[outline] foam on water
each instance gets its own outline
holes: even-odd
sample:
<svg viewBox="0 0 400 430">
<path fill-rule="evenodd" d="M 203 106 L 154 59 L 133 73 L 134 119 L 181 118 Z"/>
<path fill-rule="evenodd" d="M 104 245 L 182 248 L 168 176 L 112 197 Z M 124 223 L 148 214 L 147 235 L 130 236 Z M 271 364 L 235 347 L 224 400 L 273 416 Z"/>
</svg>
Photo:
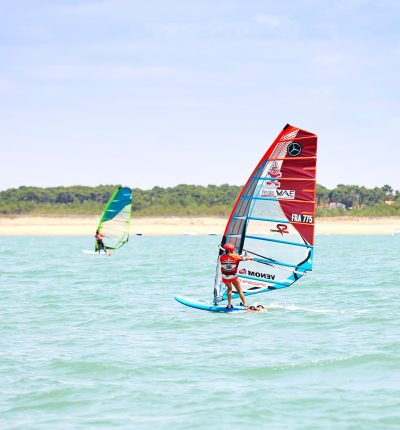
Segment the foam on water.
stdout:
<svg viewBox="0 0 400 430">
<path fill-rule="evenodd" d="M 251 427 L 274 429 L 400 429 L 399 324 L 400 241 L 393 237 L 330 236 L 317 237 L 315 270 L 292 287 L 248 299 L 268 306 L 268 312 L 223 315 L 187 308 L 174 301 L 174 295 L 181 294 L 204 299 L 212 294 L 218 237 L 136 237 L 110 258 L 85 255 L 80 250 L 88 247 L 91 238 L 0 238 L 1 271 L 0 312 L 0 427 L 7 429 L 133 429 L 242 429 Z"/>
</svg>

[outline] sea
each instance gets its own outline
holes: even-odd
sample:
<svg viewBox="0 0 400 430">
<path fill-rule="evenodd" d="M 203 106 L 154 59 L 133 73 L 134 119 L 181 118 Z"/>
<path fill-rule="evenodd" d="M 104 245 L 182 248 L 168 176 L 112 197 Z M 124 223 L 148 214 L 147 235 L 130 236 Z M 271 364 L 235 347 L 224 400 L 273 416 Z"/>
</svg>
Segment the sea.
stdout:
<svg viewBox="0 0 400 430">
<path fill-rule="evenodd" d="M 289 288 L 254 296 L 248 302 L 265 304 L 268 312 L 220 314 L 185 307 L 173 299 L 178 294 L 204 299 L 211 298 L 219 236 L 132 237 L 126 246 L 109 257 L 83 254 L 81 249 L 93 249 L 92 237 L 0 237 L 0 428 L 5 430 L 112 429 L 258 429 L 312 430 L 316 429 L 387 430 L 400 428 L 400 236 L 349 236 L 321 235 L 316 238 L 314 270 Z"/>
</svg>

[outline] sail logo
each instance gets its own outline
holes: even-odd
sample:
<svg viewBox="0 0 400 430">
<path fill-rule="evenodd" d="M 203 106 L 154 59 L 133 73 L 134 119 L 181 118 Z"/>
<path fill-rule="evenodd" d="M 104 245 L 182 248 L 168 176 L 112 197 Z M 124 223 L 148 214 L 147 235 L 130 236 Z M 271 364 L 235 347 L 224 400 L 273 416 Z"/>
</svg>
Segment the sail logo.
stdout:
<svg viewBox="0 0 400 430">
<path fill-rule="evenodd" d="M 268 187 L 274 188 L 272 187 L 279 188 L 280 184 L 277 180 L 277 179 L 282 177 L 282 174 L 280 170 L 280 167 L 277 161 L 273 161 L 272 164 L 267 172 L 267 177 L 272 179 L 266 180 L 265 185 Z"/>
<path fill-rule="evenodd" d="M 270 177 L 275 178 L 280 178 L 282 175 L 279 165 L 277 161 L 273 161 L 273 162 L 270 168 L 267 172 Z"/>
<path fill-rule="evenodd" d="M 289 156 L 295 157 L 300 155 L 302 151 L 302 147 L 299 143 L 295 142 L 291 142 L 288 146 L 287 148 L 287 152 Z"/>
<path fill-rule="evenodd" d="M 303 214 L 292 214 L 291 217 L 291 221 L 294 222 L 307 223 L 311 224 L 314 222 L 314 218 L 313 215 Z"/>
<path fill-rule="evenodd" d="M 283 236 L 285 234 L 289 234 L 288 227 L 286 224 L 277 224 L 276 227 L 276 229 L 270 229 L 270 232 L 275 232 L 279 233 Z"/>
<path fill-rule="evenodd" d="M 246 274 L 247 272 L 247 270 L 245 269 L 241 269 L 237 272 L 240 274 Z"/>
<path fill-rule="evenodd" d="M 295 190 L 286 190 L 278 189 L 264 188 L 262 191 L 261 196 L 264 197 L 270 198 L 287 199 L 295 199 Z"/>
<path fill-rule="evenodd" d="M 268 274 L 260 272 L 257 272 L 249 270 L 248 273 L 249 276 L 252 276 L 257 278 L 273 280 L 275 279 L 275 275 Z"/>
</svg>

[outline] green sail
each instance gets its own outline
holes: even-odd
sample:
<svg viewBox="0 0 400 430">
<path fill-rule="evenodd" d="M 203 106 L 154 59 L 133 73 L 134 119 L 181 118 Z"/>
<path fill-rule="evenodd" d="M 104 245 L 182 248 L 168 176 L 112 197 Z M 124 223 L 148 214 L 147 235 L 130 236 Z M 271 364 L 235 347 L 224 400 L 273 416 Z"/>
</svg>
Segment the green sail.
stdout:
<svg viewBox="0 0 400 430">
<path fill-rule="evenodd" d="M 117 249 L 123 246 L 128 241 L 131 216 L 131 202 L 132 204 L 131 189 L 128 187 L 118 187 L 117 189 L 111 197 L 105 207 L 98 225 L 98 231 L 104 235 L 103 243 L 104 243 L 106 249 Z M 97 242 L 96 244 L 96 251 L 97 249 Z"/>
</svg>

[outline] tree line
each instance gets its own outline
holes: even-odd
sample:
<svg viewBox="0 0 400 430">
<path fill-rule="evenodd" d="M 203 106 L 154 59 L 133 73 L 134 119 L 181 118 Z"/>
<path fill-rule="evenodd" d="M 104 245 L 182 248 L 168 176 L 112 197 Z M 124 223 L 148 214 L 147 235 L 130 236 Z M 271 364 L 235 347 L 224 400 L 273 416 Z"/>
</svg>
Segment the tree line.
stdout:
<svg viewBox="0 0 400 430">
<path fill-rule="evenodd" d="M 380 187 L 368 188 L 364 186 L 339 184 L 331 190 L 321 185 L 317 184 L 316 193 L 317 211 L 317 215 L 322 216 L 350 215 L 355 216 L 383 216 L 400 215 L 400 194 L 399 190 L 394 190 L 391 186 L 387 185 Z"/>
<path fill-rule="evenodd" d="M 149 190 L 143 190 L 135 187 L 132 191 L 132 211 L 134 216 L 228 216 L 235 201 L 242 187 L 226 184 L 218 186 L 214 185 L 203 186 L 182 184 L 174 187 L 163 188 L 157 186 Z M 5 215 L 85 215 L 100 214 L 117 185 L 101 185 L 96 187 L 80 186 L 42 188 L 22 186 L 18 188 L 10 189 L 0 192 L 0 214 Z M 336 188 L 330 189 L 318 184 L 316 193 L 317 205 L 317 216 L 355 215 L 360 216 L 383 216 L 400 215 L 400 192 L 387 185 L 380 187 L 368 188 L 361 186 L 339 184 Z"/>
</svg>

